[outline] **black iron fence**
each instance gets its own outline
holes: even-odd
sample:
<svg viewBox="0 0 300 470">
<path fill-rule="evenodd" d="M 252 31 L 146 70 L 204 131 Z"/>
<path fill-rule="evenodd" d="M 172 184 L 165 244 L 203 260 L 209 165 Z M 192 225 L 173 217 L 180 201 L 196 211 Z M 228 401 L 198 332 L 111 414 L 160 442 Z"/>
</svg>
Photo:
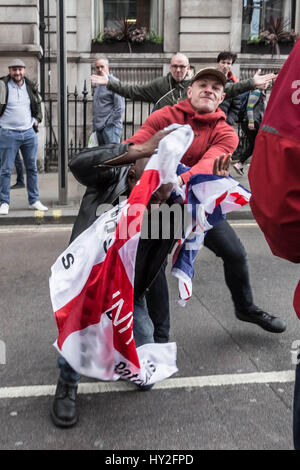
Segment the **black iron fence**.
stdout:
<svg viewBox="0 0 300 470">
<path fill-rule="evenodd" d="M 79 93 L 76 86 L 72 93 L 68 88 L 67 95 L 68 148 L 68 157 L 69 161 L 75 153 L 88 146 L 88 142 L 92 129 L 92 97 L 89 95 L 85 81 L 82 92 Z M 45 154 L 45 172 L 55 171 L 58 166 L 58 145 L 57 136 L 58 132 L 57 123 L 57 96 L 45 93 L 45 119 L 46 131 Z M 123 121 L 123 127 L 122 140 L 125 140 L 132 136 L 143 123 L 151 112 L 154 104 L 137 101 L 126 100 L 125 101 L 125 109 Z"/>
</svg>

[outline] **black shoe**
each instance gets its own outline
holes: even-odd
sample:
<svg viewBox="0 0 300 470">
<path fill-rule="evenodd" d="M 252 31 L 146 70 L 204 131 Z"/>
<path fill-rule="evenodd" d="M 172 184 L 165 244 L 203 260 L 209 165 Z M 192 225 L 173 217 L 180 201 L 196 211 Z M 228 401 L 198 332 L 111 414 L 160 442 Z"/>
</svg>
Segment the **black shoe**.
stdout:
<svg viewBox="0 0 300 470">
<path fill-rule="evenodd" d="M 76 400 L 77 390 L 78 386 L 69 384 L 62 379 L 60 377 L 57 384 L 57 386 L 53 404 L 51 411 L 51 416 L 53 421 L 56 426 L 63 427 L 69 427 L 73 426 L 77 423 L 78 417 L 76 409 Z"/>
<path fill-rule="evenodd" d="M 257 308 L 252 310 L 243 312 L 235 310 L 235 315 L 239 320 L 247 322 L 254 323 L 258 325 L 265 330 L 269 332 L 278 333 L 283 333 L 286 329 L 286 324 L 278 317 L 273 316 L 259 308 Z"/>
<path fill-rule="evenodd" d="M 10 189 L 16 189 L 25 188 L 25 184 L 20 182 L 16 182 L 15 184 L 10 187 Z"/>
</svg>

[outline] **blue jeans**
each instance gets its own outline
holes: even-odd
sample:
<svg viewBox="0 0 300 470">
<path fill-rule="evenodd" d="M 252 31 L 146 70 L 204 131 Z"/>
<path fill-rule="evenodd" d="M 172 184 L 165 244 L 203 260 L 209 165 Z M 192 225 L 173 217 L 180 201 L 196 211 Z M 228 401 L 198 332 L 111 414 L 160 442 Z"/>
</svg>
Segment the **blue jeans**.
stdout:
<svg viewBox="0 0 300 470">
<path fill-rule="evenodd" d="M 24 176 L 22 160 L 19 152 L 17 152 L 15 160 L 15 165 L 17 178 L 16 181 L 18 183 L 24 184 Z"/>
<path fill-rule="evenodd" d="M 136 348 L 144 344 L 153 343 L 154 341 L 153 337 L 154 329 L 153 324 L 149 316 L 147 309 L 145 297 L 141 297 L 140 299 L 135 300 L 134 306 L 133 319 L 133 332 Z M 80 374 L 75 371 L 62 356 L 58 356 L 57 365 L 60 370 L 60 377 L 65 381 L 71 384 L 77 384 L 81 378 Z"/>
<path fill-rule="evenodd" d="M 39 200 L 38 185 L 38 176 L 36 159 L 38 143 L 36 134 L 32 128 L 25 131 L 17 131 L 1 128 L 0 129 L 0 203 L 10 203 L 10 180 L 17 152 L 21 150 L 26 171 L 27 179 L 27 188 L 29 204 L 32 204 Z"/>
<path fill-rule="evenodd" d="M 100 130 L 96 130 L 99 147 L 101 145 L 112 143 L 120 143 L 122 131 L 122 128 L 116 126 L 112 124 L 107 124 L 104 128 Z"/>
</svg>

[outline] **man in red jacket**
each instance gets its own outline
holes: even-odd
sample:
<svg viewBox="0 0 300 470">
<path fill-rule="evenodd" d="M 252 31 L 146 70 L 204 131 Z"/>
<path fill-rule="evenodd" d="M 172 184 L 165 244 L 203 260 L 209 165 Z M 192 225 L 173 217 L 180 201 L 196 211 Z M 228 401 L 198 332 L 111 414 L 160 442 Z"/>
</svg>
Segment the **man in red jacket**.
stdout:
<svg viewBox="0 0 300 470">
<path fill-rule="evenodd" d="M 151 114 L 142 126 L 128 142 L 135 143 L 129 151 L 135 152 L 135 148 L 144 143 L 157 132 L 173 123 L 190 124 L 195 134 L 194 140 L 181 162 L 192 168 L 180 176 L 180 185 L 185 184 L 192 175 L 199 173 L 213 173 L 214 160 L 224 154 L 233 153 L 238 143 L 238 136 L 232 127 L 226 123 L 226 114 L 218 107 L 225 97 L 224 88 L 227 79 L 222 72 L 213 68 L 207 68 L 201 70 L 195 75 L 187 92 L 188 99 L 184 100 L 173 106 L 167 106 Z M 279 318 L 269 314 L 254 304 L 252 291 L 250 283 L 246 252 L 241 242 L 228 222 L 224 220 L 206 233 L 204 245 L 214 252 L 217 256 L 222 258 L 224 265 L 225 280 L 231 294 L 235 309 L 236 316 L 239 320 L 257 324 L 265 330 L 274 333 L 282 333 L 286 328 L 285 323 Z M 168 340 L 169 326 L 169 310 L 161 308 L 157 316 L 151 306 L 151 298 L 147 298 L 150 304 L 150 315 L 156 329 L 160 331 L 161 336 L 158 341 Z M 160 284 L 166 286 L 165 274 L 161 269 L 160 276 Z M 167 307 L 168 303 L 160 290 L 157 294 Z M 129 153 L 126 159 L 130 158 Z"/>
</svg>

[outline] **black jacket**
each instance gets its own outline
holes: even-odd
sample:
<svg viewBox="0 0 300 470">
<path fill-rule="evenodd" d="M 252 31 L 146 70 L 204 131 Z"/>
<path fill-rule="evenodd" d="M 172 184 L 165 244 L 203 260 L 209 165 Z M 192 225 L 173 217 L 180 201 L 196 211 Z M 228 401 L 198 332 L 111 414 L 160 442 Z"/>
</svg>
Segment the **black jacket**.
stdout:
<svg viewBox="0 0 300 470">
<path fill-rule="evenodd" d="M 38 84 L 30 80 L 26 77 L 24 77 L 28 94 L 30 99 L 30 104 L 32 116 L 39 122 L 41 122 L 43 118 L 41 106 L 42 99 L 38 91 Z M 8 75 L 0 78 L 0 116 L 3 114 L 6 108 L 8 97 L 8 81 L 10 80 L 10 76 Z"/>
<path fill-rule="evenodd" d="M 225 98 L 223 102 L 221 103 L 219 107 L 223 110 L 227 117 L 226 122 L 232 126 L 237 122 L 238 122 L 240 107 L 241 107 L 241 101 L 239 96 L 237 96 L 233 98 Z M 228 81 L 227 79 L 227 84 L 232 84 L 235 82 L 231 79 L 229 79 Z"/>
<path fill-rule="evenodd" d="M 69 164 L 70 169 L 77 180 L 82 184 L 88 186 L 82 200 L 78 215 L 73 228 L 70 241 L 71 242 L 81 233 L 89 227 L 97 218 L 97 209 L 102 204 L 116 204 L 120 195 L 128 196 L 128 190 L 127 179 L 130 165 L 116 167 L 109 166 L 109 162 L 127 152 L 129 144 L 107 144 L 107 145 L 84 150 L 75 155 Z M 142 296 L 150 286 L 155 279 L 162 265 L 172 248 L 175 242 L 181 235 L 181 227 L 176 220 L 172 220 L 171 235 L 169 239 L 140 239 L 137 254 L 135 272 L 134 295 L 136 299 Z"/>
</svg>

